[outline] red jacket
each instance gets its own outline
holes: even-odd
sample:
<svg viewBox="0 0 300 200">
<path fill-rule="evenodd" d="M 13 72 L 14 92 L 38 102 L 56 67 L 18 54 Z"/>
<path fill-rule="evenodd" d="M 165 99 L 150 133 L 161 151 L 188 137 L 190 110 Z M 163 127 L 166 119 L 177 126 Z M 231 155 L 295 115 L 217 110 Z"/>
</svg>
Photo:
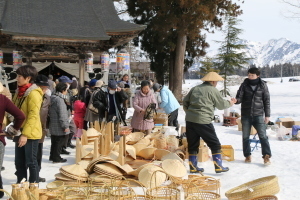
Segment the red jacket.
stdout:
<svg viewBox="0 0 300 200">
<path fill-rule="evenodd" d="M 74 119 L 80 119 L 84 118 L 86 112 L 86 108 L 85 103 L 79 100 L 76 100 L 74 103 L 73 108 L 74 106 Z"/>
</svg>

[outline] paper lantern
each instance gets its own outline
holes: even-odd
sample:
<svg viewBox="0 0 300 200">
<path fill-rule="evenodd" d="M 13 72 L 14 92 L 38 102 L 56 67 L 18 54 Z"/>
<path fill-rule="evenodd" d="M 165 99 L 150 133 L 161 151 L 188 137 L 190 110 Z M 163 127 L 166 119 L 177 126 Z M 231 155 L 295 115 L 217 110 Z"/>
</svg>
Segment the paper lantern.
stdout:
<svg viewBox="0 0 300 200">
<path fill-rule="evenodd" d="M 87 55 L 87 59 L 85 61 L 85 69 L 87 73 L 94 73 L 93 68 L 93 54 L 92 52 L 88 52 Z"/>
</svg>

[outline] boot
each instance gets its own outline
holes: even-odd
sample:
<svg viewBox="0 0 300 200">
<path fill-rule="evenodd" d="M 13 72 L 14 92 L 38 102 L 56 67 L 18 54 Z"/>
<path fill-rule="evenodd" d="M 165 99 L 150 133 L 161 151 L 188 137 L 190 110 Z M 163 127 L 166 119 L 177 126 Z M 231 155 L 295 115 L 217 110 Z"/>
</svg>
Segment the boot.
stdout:
<svg viewBox="0 0 300 200">
<path fill-rule="evenodd" d="M 215 167 L 215 172 L 218 173 L 225 172 L 229 171 L 229 168 L 227 167 L 223 167 L 222 164 L 221 153 L 214 153 L 216 154 L 212 154 L 213 158 L 214 165 Z"/>
<path fill-rule="evenodd" d="M 189 157 L 189 161 L 190 173 L 199 173 L 204 172 L 204 169 L 203 168 L 199 168 L 197 165 L 197 155 L 190 154 Z"/>
</svg>

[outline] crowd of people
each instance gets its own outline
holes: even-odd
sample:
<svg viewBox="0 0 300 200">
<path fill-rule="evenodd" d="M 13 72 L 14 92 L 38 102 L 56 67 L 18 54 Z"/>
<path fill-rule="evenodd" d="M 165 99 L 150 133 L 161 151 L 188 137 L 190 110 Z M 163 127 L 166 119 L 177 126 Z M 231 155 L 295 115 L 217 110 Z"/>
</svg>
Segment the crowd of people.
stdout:
<svg viewBox="0 0 300 200">
<path fill-rule="evenodd" d="M 51 137 L 51 148 L 49 158 L 53 163 L 63 163 L 67 161 L 60 155 L 69 153 L 66 148 L 76 148 L 72 143 L 72 139 L 81 137 L 83 129 L 87 130 L 94 122 L 111 121 L 121 123 L 126 126 L 126 117 L 128 102 L 131 95 L 129 76 L 125 74 L 119 81 L 109 80 L 107 84 L 101 80 L 91 79 L 90 82 L 81 87 L 76 77 L 70 78 L 66 76 L 61 76 L 54 82 L 52 74 L 47 77 L 38 73 L 35 67 L 28 65 L 23 65 L 16 70 L 18 88 L 12 98 L 7 88 L 0 84 L 0 122 L 7 118 L 8 122 L 0 123 L 0 167 L 2 168 L 6 142 L 5 136 L 12 137 L 15 144 L 15 163 L 17 183 L 25 179 L 31 183 L 45 182 L 46 180 L 38 175 L 42 167 L 43 143 L 46 135 Z M 226 101 L 216 88 L 217 82 L 224 79 L 215 72 L 210 72 L 202 79 L 203 83 L 191 89 L 183 101 L 183 108 L 186 113 L 186 135 L 188 143 L 190 173 L 203 173 L 204 169 L 197 166 L 197 156 L 199 149 L 200 137 L 206 142 L 212 153 L 216 173 L 229 171 L 227 167 L 222 167 L 221 146 L 212 122 L 215 108 L 224 109 L 236 104 L 242 103 L 243 147 L 245 162 L 251 162 L 251 156 L 249 144 L 250 129 L 252 125 L 257 129 L 262 147 L 262 152 L 265 164 L 270 164 L 271 151 L 265 129 L 270 115 L 270 100 L 267 85 L 259 77 L 260 73 L 257 68 L 251 68 L 248 72 L 248 77 L 240 87 L 236 97 Z M 163 109 L 168 116 L 168 126 L 175 126 L 178 131 L 178 110 L 180 105 L 173 94 L 167 86 L 156 83 L 152 80 L 143 80 L 140 87 L 135 93 L 133 101 L 134 112 L 132 117 L 131 124 L 133 131 L 141 131 L 148 135 L 154 127 L 154 120 L 148 112 L 154 109 Z M 0 185 L 2 188 L 2 180 L 0 175 Z M 1 131 L 8 125 L 5 132 Z"/>
</svg>

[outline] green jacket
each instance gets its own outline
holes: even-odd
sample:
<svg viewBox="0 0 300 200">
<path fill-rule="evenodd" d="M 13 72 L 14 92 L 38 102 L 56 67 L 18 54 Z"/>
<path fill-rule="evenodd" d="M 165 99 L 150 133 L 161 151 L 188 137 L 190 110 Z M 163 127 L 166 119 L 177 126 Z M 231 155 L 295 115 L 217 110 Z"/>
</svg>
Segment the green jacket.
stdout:
<svg viewBox="0 0 300 200">
<path fill-rule="evenodd" d="M 186 121 L 192 122 L 200 124 L 210 124 L 214 117 L 214 112 L 215 108 L 222 110 L 230 107 L 230 102 L 226 100 L 224 100 L 219 91 L 213 86 L 209 83 L 208 82 L 204 82 L 203 84 L 193 87 L 183 101 L 183 108 L 186 113 Z"/>
</svg>

